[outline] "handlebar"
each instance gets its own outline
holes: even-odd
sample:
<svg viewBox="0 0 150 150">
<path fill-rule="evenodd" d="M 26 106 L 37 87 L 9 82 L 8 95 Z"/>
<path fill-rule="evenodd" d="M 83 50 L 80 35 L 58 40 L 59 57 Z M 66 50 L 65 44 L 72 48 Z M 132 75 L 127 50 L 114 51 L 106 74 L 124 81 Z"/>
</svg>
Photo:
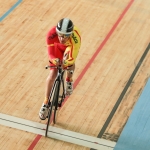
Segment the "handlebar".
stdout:
<svg viewBox="0 0 150 150">
<path fill-rule="evenodd" d="M 67 69 L 62 68 L 61 64 L 60 66 L 45 66 L 45 69 L 52 68 L 60 69 L 65 70 L 70 70 L 66 68 Z"/>
<path fill-rule="evenodd" d="M 64 68 L 66 69 L 62 68 L 61 64 L 60 66 L 45 66 L 45 69 L 51 68 L 55 68 L 59 70 L 70 70 L 68 68 Z"/>
<path fill-rule="evenodd" d="M 52 68 L 57 68 L 57 69 L 62 67 L 60 66 L 46 66 L 45 69 Z"/>
</svg>

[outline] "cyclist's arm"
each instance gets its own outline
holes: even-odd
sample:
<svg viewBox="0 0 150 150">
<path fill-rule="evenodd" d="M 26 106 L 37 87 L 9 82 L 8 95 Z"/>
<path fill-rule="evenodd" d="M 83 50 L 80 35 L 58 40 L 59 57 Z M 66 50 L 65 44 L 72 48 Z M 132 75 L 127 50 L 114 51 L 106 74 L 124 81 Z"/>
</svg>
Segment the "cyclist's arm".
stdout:
<svg viewBox="0 0 150 150">
<path fill-rule="evenodd" d="M 55 31 L 53 27 L 48 33 L 46 39 L 47 45 L 47 49 L 49 60 L 49 61 L 55 65 L 57 65 L 58 60 L 55 55 L 55 47 L 54 43 L 56 40 L 57 33 L 56 35 Z"/>
<path fill-rule="evenodd" d="M 78 54 L 79 50 L 79 48 L 77 47 L 75 48 L 74 46 L 70 46 L 66 48 L 64 55 L 64 67 L 66 67 L 70 66 L 74 64 Z"/>
<path fill-rule="evenodd" d="M 55 51 L 54 48 L 54 44 L 49 44 L 51 45 L 47 45 L 47 47 L 48 55 L 50 60 L 55 58 L 54 51 Z"/>
<path fill-rule="evenodd" d="M 71 38 L 69 42 L 70 42 L 70 46 L 69 44 L 67 48 L 66 48 L 64 56 L 67 55 L 68 55 L 68 56 L 64 62 L 64 66 L 70 66 L 74 64 L 76 59 L 79 52 L 80 46 L 81 46 L 81 42 L 80 31 L 75 27 L 73 28 L 76 30 L 74 30 Z"/>
</svg>

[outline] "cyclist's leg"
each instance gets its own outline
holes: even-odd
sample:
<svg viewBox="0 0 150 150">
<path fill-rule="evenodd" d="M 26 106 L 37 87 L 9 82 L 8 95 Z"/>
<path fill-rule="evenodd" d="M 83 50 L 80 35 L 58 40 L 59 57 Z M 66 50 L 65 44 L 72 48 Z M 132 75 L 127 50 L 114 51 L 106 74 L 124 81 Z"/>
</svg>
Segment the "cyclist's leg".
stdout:
<svg viewBox="0 0 150 150">
<path fill-rule="evenodd" d="M 46 80 L 46 86 L 45 95 L 45 99 L 43 103 L 39 112 L 39 115 L 40 119 L 45 120 L 47 118 L 48 112 L 48 100 L 52 87 L 57 74 L 57 70 L 55 69 L 50 69 L 49 75 L 48 76 Z"/>
<path fill-rule="evenodd" d="M 45 93 L 45 97 L 44 104 L 48 104 L 48 100 L 52 87 L 57 74 L 57 69 L 50 69 L 49 75 L 48 76 L 46 80 L 46 86 Z"/>
<path fill-rule="evenodd" d="M 48 76 L 46 80 L 46 84 L 45 95 L 45 99 L 40 110 L 39 115 L 40 119 L 45 120 L 48 114 L 48 100 L 53 84 L 57 74 L 57 69 L 51 68 Z M 54 47 L 49 47 L 48 50 L 48 54 L 50 59 L 53 58 L 57 58 L 62 59 L 63 57 L 63 52 L 58 49 L 56 44 L 54 44 Z M 50 63 L 50 66 L 52 66 L 55 64 Z"/>
<path fill-rule="evenodd" d="M 66 81 L 73 81 L 73 75 L 75 68 L 75 64 L 72 65 L 67 67 Z"/>
<path fill-rule="evenodd" d="M 66 95 L 71 95 L 73 91 L 73 75 L 75 68 L 75 64 L 74 64 L 71 66 L 67 67 L 67 71 L 66 80 Z"/>
<path fill-rule="evenodd" d="M 50 94 L 54 81 L 56 77 L 57 73 L 58 70 L 55 68 L 50 68 L 50 72 L 47 78 L 46 83 L 45 98 L 45 99 L 44 103 L 47 104 L 48 102 L 48 98 Z M 58 50 L 57 44 L 59 43 L 55 44 L 55 48 L 51 50 L 53 51 L 52 52 L 51 54 L 50 52 L 49 57 L 53 57 L 55 56 L 55 58 L 59 58 L 57 59 L 62 60 L 63 56 L 63 50 L 62 52 L 59 48 Z M 51 61 L 50 63 L 50 66 L 55 66 L 54 63 L 53 65 Z M 52 56 L 51 55 L 52 53 Z"/>
</svg>

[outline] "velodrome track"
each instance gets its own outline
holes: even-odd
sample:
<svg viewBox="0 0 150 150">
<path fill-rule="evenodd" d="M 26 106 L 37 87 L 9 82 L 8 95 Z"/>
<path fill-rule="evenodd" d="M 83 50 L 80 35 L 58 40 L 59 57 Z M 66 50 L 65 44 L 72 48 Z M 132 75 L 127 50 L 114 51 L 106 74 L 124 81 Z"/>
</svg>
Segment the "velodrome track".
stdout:
<svg viewBox="0 0 150 150">
<path fill-rule="evenodd" d="M 67 131 L 71 136 L 75 132 L 82 135 L 86 135 L 90 136 L 90 140 L 94 137 L 98 137 L 102 139 L 106 139 L 109 146 L 109 141 L 115 145 L 131 113 L 133 108 L 137 101 L 150 75 L 150 55 L 149 51 L 150 35 L 149 31 L 150 21 L 150 11 L 149 6 L 150 2 L 147 0 L 110 0 L 106 1 L 100 0 L 82 0 L 78 2 L 73 0 L 62 1 L 58 0 L 45 1 L 13 0 L 4 2 L 0 0 L 1 5 L 0 8 L 0 83 L 0 99 L 1 103 L 0 108 L 1 117 L 0 124 L 0 149 L 34 149 L 38 150 L 45 149 L 89 149 L 93 147 L 83 145 L 78 142 L 65 142 L 62 139 L 58 140 L 51 138 L 46 138 L 38 133 L 28 132 L 17 129 L 17 122 L 21 119 L 28 121 L 35 122 L 44 125 L 47 121 L 41 121 L 38 117 L 38 113 L 44 98 L 45 82 L 48 72 L 44 68 L 48 61 L 46 47 L 45 36 L 50 27 L 56 24 L 59 19 L 63 17 L 70 17 L 80 29 L 82 34 L 82 44 L 79 55 L 76 62 L 76 70 L 74 75 L 75 87 L 74 93 L 66 100 L 59 113 L 57 124 L 55 126 L 61 132 Z M 6 114 L 8 120 L 17 118 L 16 125 L 10 129 L 11 123 L 6 122 L 2 125 L 2 119 Z M 117 106 L 115 110 L 113 106 Z"/>
</svg>

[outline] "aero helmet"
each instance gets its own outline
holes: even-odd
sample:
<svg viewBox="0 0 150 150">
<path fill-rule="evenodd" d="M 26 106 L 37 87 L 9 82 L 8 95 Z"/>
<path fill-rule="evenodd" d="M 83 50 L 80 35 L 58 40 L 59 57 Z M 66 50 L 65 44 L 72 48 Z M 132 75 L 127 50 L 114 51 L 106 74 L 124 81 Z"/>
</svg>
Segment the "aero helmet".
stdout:
<svg viewBox="0 0 150 150">
<path fill-rule="evenodd" d="M 69 19 L 67 18 L 64 18 L 60 20 L 57 25 L 56 30 L 58 33 L 63 34 L 71 34 L 73 30 L 74 24 L 73 26 L 73 22 Z"/>
</svg>

